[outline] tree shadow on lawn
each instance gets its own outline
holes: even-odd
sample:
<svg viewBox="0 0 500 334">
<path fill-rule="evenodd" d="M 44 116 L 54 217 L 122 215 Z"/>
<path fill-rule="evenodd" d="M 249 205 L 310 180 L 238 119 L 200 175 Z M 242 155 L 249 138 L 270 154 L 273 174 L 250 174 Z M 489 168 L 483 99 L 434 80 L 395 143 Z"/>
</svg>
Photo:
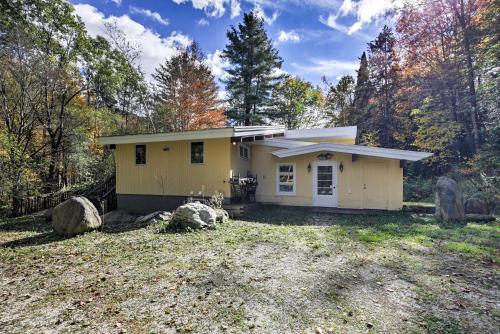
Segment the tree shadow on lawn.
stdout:
<svg viewBox="0 0 500 334">
<path fill-rule="evenodd" d="M 15 218 L 10 218 L 0 219 L 0 232 L 37 232 L 42 233 L 52 231 L 51 225 L 42 218 L 37 217 L 29 215 Z"/>
<path fill-rule="evenodd" d="M 266 206 L 260 210 L 248 213 L 240 220 L 283 226 L 311 226 L 326 227 L 325 234 L 345 236 L 353 240 L 369 243 L 374 245 L 381 244 L 387 241 L 398 241 L 413 242 L 418 244 L 431 245 L 436 242 L 447 250 L 463 254 L 499 257 L 500 241 L 500 226 L 497 222 L 481 223 L 447 223 L 437 221 L 432 214 L 417 214 L 405 212 L 388 212 L 382 215 L 350 214 L 344 214 L 317 212 L 311 208 Z"/>
<path fill-rule="evenodd" d="M 61 235 L 57 234 L 53 232 L 45 232 L 32 236 L 31 236 L 6 242 L 0 245 L 0 247 L 5 248 L 19 248 L 26 247 L 43 245 L 68 239 L 71 238 Z"/>
<path fill-rule="evenodd" d="M 32 216 L 24 216 L 19 218 L 7 219 L 0 222 L 0 233 L 5 232 L 31 232 L 36 234 L 6 242 L 0 245 L 0 247 L 7 248 L 18 248 L 42 245 L 60 241 L 71 238 L 71 237 L 60 235 L 54 232 L 50 222 L 45 221 L 44 219 Z M 104 223 L 100 231 L 104 233 L 123 233 L 143 228 L 149 225 L 146 223 L 137 223 L 133 221 L 125 222 L 115 222 Z"/>
</svg>

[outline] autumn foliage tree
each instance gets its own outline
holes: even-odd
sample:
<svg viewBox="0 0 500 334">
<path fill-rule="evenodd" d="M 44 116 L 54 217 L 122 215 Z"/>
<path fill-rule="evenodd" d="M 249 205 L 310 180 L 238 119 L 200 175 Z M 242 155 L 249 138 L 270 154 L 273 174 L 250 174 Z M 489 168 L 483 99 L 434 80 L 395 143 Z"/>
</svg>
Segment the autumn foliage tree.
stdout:
<svg viewBox="0 0 500 334">
<path fill-rule="evenodd" d="M 156 81 L 155 103 L 154 117 L 157 131 L 183 131 L 224 126 L 226 122 L 224 111 L 218 99 L 218 89 L 214 77 L 206 63 L 204 56 L 197 44 L 195 43 L 171 58 L 166 60 L 164 64 L 160 65 L 153 76 Z"/>
</svg>

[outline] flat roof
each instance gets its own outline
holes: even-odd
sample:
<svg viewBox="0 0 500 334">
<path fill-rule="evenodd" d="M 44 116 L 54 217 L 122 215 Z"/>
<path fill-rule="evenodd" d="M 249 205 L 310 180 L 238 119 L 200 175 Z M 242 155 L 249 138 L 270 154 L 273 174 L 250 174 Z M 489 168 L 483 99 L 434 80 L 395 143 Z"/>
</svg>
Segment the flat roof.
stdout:
<svg viewBox="0 0 500 334">
<path fill-rule="evenodd" d="M 275 151 L 271 153 L 280 158 L 282 158 L 300 155 L 312 153 L 327 152 L 332 152 L 354 154 L 366 156 L 412 161 L 416 161 L 427 158 L 433 155 L 433 153 L 404 150 L 382 148 L 357 145 L 340 144 L 330 143 L 315 143 L 317 144 L 300 146 Z"/>
<path fill-rule="evenodd" d="M 357 134 L 357 126 L 350 126 L 346 127 L 322 128 L 290 130 L 286 130 L 284 138 L 287 139 L 307 139 L 312 140 L 316 139 L 333 138 L 351 138 L 355 139 Z"/>
<path fill-rule="evenodd" d="M 99 137 L 98 141 L 101 145 L 120 144 L 145 143 L 170 141 L 193 140 L 225 138 L 235 137 L 256 136 L 279 134 L 284 133 L 286 129 L 284 126 L 278 125 L 280 126 L 240 126 L 219 128 L 178 132 L 147 134 L 124 135 Z"/>
</svg>

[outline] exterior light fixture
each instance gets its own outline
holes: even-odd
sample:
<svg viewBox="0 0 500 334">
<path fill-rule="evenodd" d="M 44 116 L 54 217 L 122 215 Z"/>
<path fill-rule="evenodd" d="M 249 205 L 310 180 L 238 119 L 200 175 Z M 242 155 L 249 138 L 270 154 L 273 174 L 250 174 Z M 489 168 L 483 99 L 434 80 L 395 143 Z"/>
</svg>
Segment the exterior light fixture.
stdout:
<svg viewBox="0 0 500 334">
<path fill-rule="evenodd" d="M 311 170 L 311 164 L 310 161 L 307 167 L 307 170 L 310 174 Z"/>
<path fill-rule="evenodd" d="M 339 166 L 339 169 L 342 174 L 344 167 L 342 161 Z"/>
</svg>

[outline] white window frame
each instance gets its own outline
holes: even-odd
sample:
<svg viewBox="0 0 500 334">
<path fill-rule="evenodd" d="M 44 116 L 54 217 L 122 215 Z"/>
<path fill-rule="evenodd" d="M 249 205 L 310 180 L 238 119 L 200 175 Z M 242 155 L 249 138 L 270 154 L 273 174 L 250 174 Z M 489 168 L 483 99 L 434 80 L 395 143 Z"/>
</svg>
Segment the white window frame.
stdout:
<svg viewBox="0 0 500 334">
<path fill-rule="evenodd" d="M 296 188 L 297 184 L 296 175 L 296 163 L 278 163 L 276 166 L 276 194 L 278 195 L 291 196 L 295 196 L 296 194 Z M 293 190 L 292 192 L 288 192 L 280 191 L 280 167 L 283 166 L 288 166 L 290 165 L 294 166 L 293 167 Z"/>
<path fill-rule="evenodd" d="M 238 152 L 240 159 L 245 160 L 250 160 L 250 147 L 244 144 L 239 144 L 238 151 Z M 241 148 L 246 149 L 247 151 L 247 157 L 242 156 L 241 153 Z"/>
<path fill-rule="evenodd" d="M 196 166 L 203 165 L 204 165 L 206 161 L 205 154 L 206 149 L 206 145 L 205 141 L 202 141 L 199 140 L 195 141 L 191 141 L 189 144 L 189 159 L 190 165 Z M 203 145 L 203 162 L 200 163 L 192 162 L 191 158 L 192 154 L 192 144 L 195 143 L 202 143 Z"/>
</svg>

